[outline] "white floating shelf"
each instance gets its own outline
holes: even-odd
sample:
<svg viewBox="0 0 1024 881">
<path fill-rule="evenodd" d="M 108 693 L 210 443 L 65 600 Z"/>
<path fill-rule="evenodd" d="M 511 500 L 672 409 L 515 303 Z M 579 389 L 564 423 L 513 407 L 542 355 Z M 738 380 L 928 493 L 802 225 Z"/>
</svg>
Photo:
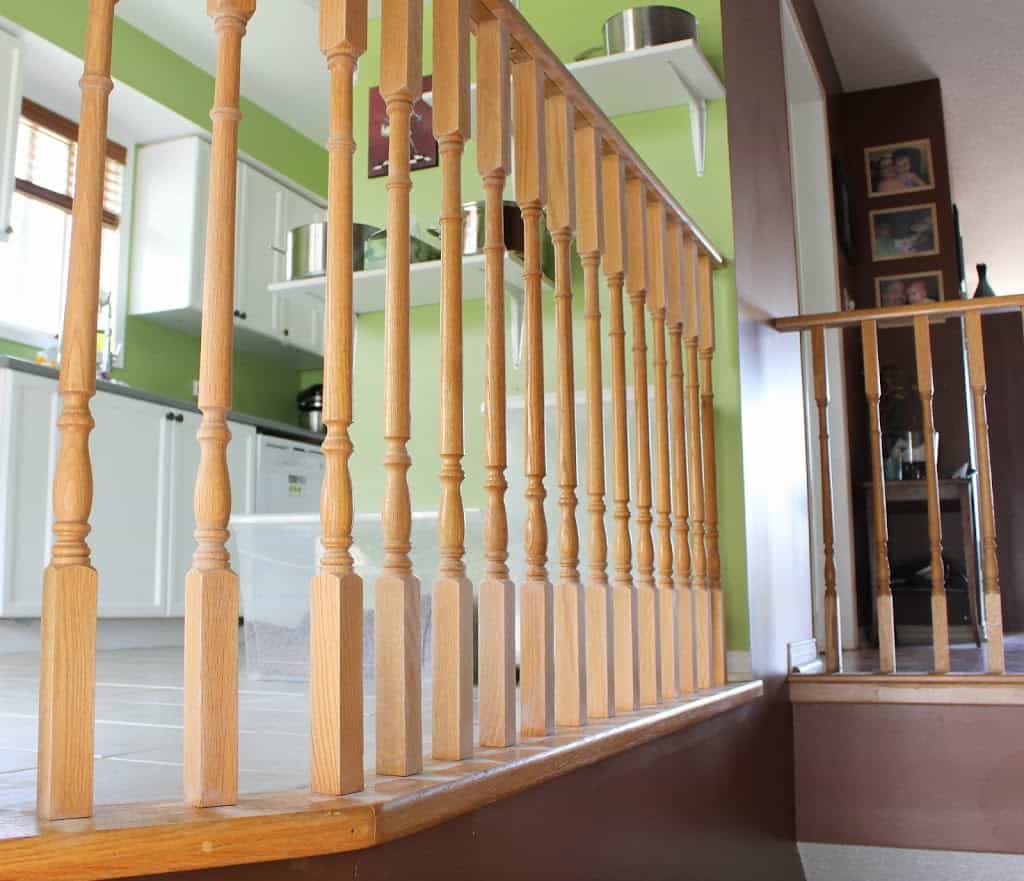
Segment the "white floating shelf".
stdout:
<svg viewBox="0 0 1024 881">
<path fill-rule="evenodd" d="M 707 102 L 725 98 L 724 86 L 694 38 L 637 50 L 593 58 L 567 65 L 568 69 L 608 117 L 686 104 L 690 106 L 691 130 L 697 175 L 703 175 L 706 155 Z"/>
<path fill-rule="evenodd" d="M 707 102 L 725 98 L 725 87 L 694 38 L 637 50 L 598 57 L 568 64 L 567 68 L 608 117 L 656 110 L 685 104 L 690 106 L 691 130 L 697 175 L 703 176 L 706 156 Z M 472 109 L 474 131 L 476 112 L 475 88 Z M 432 105 L 432 92 L 423 95 L 425 102 Z"/>
<path fill-rule="evenodd" d="M 385 269 L 379 268 L 355 273 L 353 290 L 354 310 L 357 315 L 383 311 L 385 299 Z M 441 284 L 441 260 L 410 264 L 410 304 L 414 307 L 439 303 Z M 485 256 L 481 254 L 464 257 L 463 301 L 484 299 L 485 289 Z M 272 294 L 304 294 L 323 301 L 325 296 L 326 281 L 324 276 L 270 285 L 268 289 Z M 524 289 L 522 265 L 516 257 L 506 253 L 504 264 L 506 290 L 511 294 L 522 294 Z M 550 284 L 545 280 L 545 286 L 550 288 Z"/>
</svg>

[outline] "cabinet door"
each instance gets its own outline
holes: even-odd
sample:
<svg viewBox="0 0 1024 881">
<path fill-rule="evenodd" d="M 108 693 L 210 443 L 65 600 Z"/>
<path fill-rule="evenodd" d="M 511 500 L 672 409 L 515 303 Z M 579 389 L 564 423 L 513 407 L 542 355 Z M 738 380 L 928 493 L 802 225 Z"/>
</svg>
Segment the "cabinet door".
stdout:
<svg viewBox="0 0 1024 881">
<path fill-rule="evenodd" d="M 18 125 L 21 103 L 21 44 L 17 37 L 0 29 L 0 242 L 6 241 L 10 233 L 12 200 L 14 191 L 15 163 Z"/>
<path fill-rule="evenodd" d="M 324 315 L 322 303 L 302 292 L 280 297 L 278 305 L 278 321 L 280 322 L 282 335 L 290 345 L 298 349 L 318 355 L 323 355 L 323 327 Z"/>
<path fill-rule="evenodd" d="M 173 617 L 183 617 L 185 577 L 190 568 L 195 547 L 194 531 L 195 521 L 193 502 L 195 483 L 199 462 L 199 447 L 196 436 L 200 423 L 200 414 L 184 412 L 181 422 L 174 421 L 170 475 L 168 483 L 167 592 L 166 615 Z M 232 494 L 232 514 L 245 514 L 253 512 L 256 457 L 256 430 L 250 426 L 229 422 L 232 437 L 227 455 Z M 235 569 L 236 548 L 233 538 L 227 544 Z"/>
<path fill-rule="evenodd" d="M 56 454 L 56 432 L 57 398 L 55 381 L 48 378 L 18 373 L 12 370 L 0 370 L 0 480 L 4 489 L 0 499 L 0 615 L 7 617 L 37 617 L 41 611 L 42 579 L 52 541 L 49 516 L 52 472 Z"/>
<path fill-rule="evenodd" d="M 90 440 L 94 479 L 93 529 L 89 538 L 93 551 L 93 563 L 99 574 L 99 616 L 104 617 L 151 617 L 163 615 L 165 606 L 164 543 L 167 479 L 170 455 L 171 423 L 166 418 L 167 408 L 114 394 L 101 392 L 94 397 L 92 409 L 96 425 Z"/>
<path fill-rule="evenodd" d="M 267 289 L 269 285 L 284 278 L 284 258 L 280 241 L 284 189 L 279 183 L 242 162 L 239 166 L 239 182 L 238 262 L 236 296 L 236 309 L 243 317 L 235 322 L 242 328 L 271 336 L 275 334 L 273 298 Z"/>
</svg>

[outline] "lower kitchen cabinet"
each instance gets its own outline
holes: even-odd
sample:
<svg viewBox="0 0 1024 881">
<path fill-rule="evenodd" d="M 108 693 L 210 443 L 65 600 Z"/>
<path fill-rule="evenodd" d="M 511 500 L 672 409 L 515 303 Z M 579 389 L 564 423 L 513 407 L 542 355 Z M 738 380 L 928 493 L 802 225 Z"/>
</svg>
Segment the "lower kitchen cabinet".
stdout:
<svg viewBox="0 0 1024 881">
<path fill-rule="evenodd" d="M 92 410 L 96 424 L 89 441 L 95 483 L 88 541 L 99 578 L 98 616 L 118 619 L 183 615 L 184 578 L 194 551 L 193 491 L 198 463 L 198 414 L 102 391 L 93 398 Z M 42 577 L 53 541 L 52 483 L 58 452 L 58 397 L 55 379 L 0 369 L 0 484 L 6 489 L 0 499 L 0 617 L 36 618 L 41 612 Z M 250 513 L 254 496 L 256 429 L 233 423 L 229 457 L 234 513 Z"/>
</svg>

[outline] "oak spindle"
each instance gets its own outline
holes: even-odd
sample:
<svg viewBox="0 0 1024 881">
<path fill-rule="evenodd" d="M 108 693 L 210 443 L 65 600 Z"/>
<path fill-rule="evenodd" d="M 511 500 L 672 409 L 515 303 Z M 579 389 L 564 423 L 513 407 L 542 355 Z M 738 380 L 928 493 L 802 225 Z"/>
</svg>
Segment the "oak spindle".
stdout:
<svg viewBox="0 0 1024 881">
<path fill-rule="evenodd" d="M 981 314 L 975 312 L 965 316 L 967 350 L 976 442 L 978 454 L 978 489 L 982 563 L 983 591 L 988 638 L 988 673 L 1005 674 L 1004 642 L 995 517 L 986 397 L 987 381 Z"/>
<path fill-rule="evenodd" d="M 715 323 L 713 297 L 712 266 L 710 257 L 702 252 L 699 258 L 699 285 L 701 320 L 699 348 L 701 399 L 701 426 L 705 503 L 705 533 L 707 560 L 707 584 L 711 601 L 712 639 L 711 648 L 712 682 L 715 686 L 726 685 L 726 631 L 724 597 L 722 587 L 719 542 L 713 375 L 713 359 L 715 348 Z"/>
<path fill-rule="evenodd" d="M 684 230 L 681 222 L 673 219 L 669 221 L 668 252 L 669 285 L 667 291 L 667 317 L 669 337 L 669 393 L 670 401 L 673 490 L 672 497 L 674 566 L 673 571 L 677 594 L 676 621 L 679 691 L 684 695 L 692 693 L 695 687 L 693 593 L 690 580 L 689 515 L 689 499 L 687 479 L 685 402 L 683 380 L 682 325 L 683 320 Z"/>
<path fill-rule="evenodd" d="M 678 695 L 677 625 L 676 595 L 674 590 L 671 510 L 670 459 L 666 333 L 668 274 L 667 220 L 663 203 L 657 198 L 647 204 L 650 251 L 650 293 L 648 299 L 653 347 L 652 361 L 654 369 L 654 433 L 653 442 L 656 480 L 655 488 L 656 574 L 659 633 L 661 698 L 668 702 Z"/>
<path fill-rule="evenodd" d="M 586 333 L 587 467 L 588 512 L 589 516 L 588 569 L 585 591 L 586 675 L 588 715 L 592 718 L 607 718 L 615 714 L 613 652 L 613 597 L 607 574 L 608 545 L 605 524 L 605 467 L 599 271 L 601 252 L 604 248 L 601 137 L 591 126 L 580 126 L 575 133 L 577 244 L 583 269 L 585 296 L 584 313 Z"/>
<path fill-rule="evenodd" d="M 925 477 L 928 502 L 928 518 L 932 590 L 931 594 L 934 671 L 938 673 L 950 672 L 948 619 L 942 546 L 941 516 L 933 410 L 934 386 L 931 357 L 930 324 L 927 316 L 919 316 L 914 318 L 914 332 L 918 385 L 922 409 L 922 430 L 924 438 L 926 472 Z"/>
<path fill-rule="evenodd" d="M 881 395 L 877 327 L 877 321 L 864 321 L 861 325 L 865 386 L 869 418 L 869 444 L 871 452 L 872 495 L 872 513 L 874 524 L 876 567 L 876 613 L 878 632 L 880 663 L 880 673 L 895 673 L 895 635 L 893 602 L 891 590 L 888 545 L 887 510 L 883 464 L 883 442 L 881 429 L 879 404 Z"/>
<path fill-rule="evenodd" d="M 825 328 L 817 327 L 812 330 L 812 366 L 814 381 L 814 392 L 818 415 L 820 472 L 822 503 L 822 527 L 824 558 L 824 607 L 826 642 L 826 673 L 835 673 L 841 671 L 841 653 L 839 641 L 839 610 L 836 591 L 836 571 L 834 557 L 834 518 L 831 473 L 830 438 L 828 417 L 830 401 L 825 344 Z"/>
<path fill-rule="evenodd" d="M 575 224 L 574 111 L 566 96 L 555 93 L 545 101 L 547 151 L 548 204 L 547 219 L 555 250 L 556 363 L 557 381 L 557 433 L 559 452 L 559 575 L 555 588 L 555 622 L 554 645 L 555 671 L 555 721 L 558 726 L 581 726 L 586 720 L 585 607 L 579 568 L 579 554 L 575 406 L 575 385 L 572 316 L 572 270 L 571 247 Z"/>
<path fill-rule="evenodd" d="M 636 464 L 637 610 L 639 682 L 639 706 L 653 706 L 660 701 L 660 666 L 658 609 L 654 577 L 654 553 L 652 531 L 651 471 L 647 352 L 645 311 L 649 277 L 646 185 L 640 178 L 630 178 L 627 182 L 627 213 L 629 244 L 627 283 L 632 313 L 635 440 L 634 459 Z"/>
<path fill-rule="evenodd" d="M 484 530 L 486 570 L 479 588 L 479 710 L 480 742 L 482 746 L 505 747 L 515 742 L 516 707 L 515 634 L 515 587 L 508 574 L 508 517 L 505 503 L 507 454 L 504 302 L 504 239 L 503 194 L 507 176 L 511 169 L 511 103 L 509 58 L 510 42 L 506 26 L 493 19 L 477 24 L 477 161 L 485 192 L 485 325 L 486 329 L 485 396 L 486 508 Z"/>
<path fill-rule="evenodd" d="M 58 425 L 60 445 L 53 485 L 54 541 L 51 560 L 44 573 L 41 631 L 37 790 L 37 812 L 41 818 L 51 820 L 86 817 L 92 814 L 97 577 L 86 540 L 94 492 L 88 439 L 94 424 L 89 403 L 95 393 L 97 320 L 109 95 L 113 87 L 110 65 L 115 0 L 89 0 L 75 186 L 72 214 L 69 275 L 64 317 L 60 379 L 61 409 Z"/>
<path fill-rule="evenodd" d="M 351 439 L 353 364 L 353 155 L 356 147 L 353 130 L 353 81 L 359 57 L 365 52 L 367 40 L 367 0 L 323 0 L 320 9 L 321 50 L 326 57 L 331 81 L 328 200 L 328 255 L 324 328 L 324 419 L 326 434 L 323 444 L 325 471 L 321 497 L 322 542 L 324 550 L 318 575 L 313 578 L 311 588 L 310 702 L 311 708 L 311 787 L 316 792 L 333 795 L 349 794 L 363 789 L 363 581 L 353 568 L 352 545 L 353 502 L 350 464 L 353 448 Z"/>
<path fill-rule="evenodd" d="M 411 461 L 406 445 L 410 437 L 410 332 L 409 325 L 410 149 L 409 140 L 411 108 L 422 89 L 422 0 L 382 0 L 382 18 L 380 90 L 385 102 L 390 130 L 387 189 L 387 240 L 385 308 L 385 453 L 383 462 L 386 480 L 382 516 L 385 557 L 375 591 L 376 732 L 377 773 L 402 776 L 419 773 L 422 768 L 420 581 L 411 570 L 411 505 L 407 474 Z"/>
<path fill-rule="evenodd" d="M 638 707 L 639 679 L 637 617 L 637 598 L 632 566 L 632 545 L 630 531 L 630 489 L 625 338 L 623 290 L 628 258 L 625 173 L 622 160 L 614 153 L 602 157 L 605 243 L 603 265 L 609 288 L 609 334 L 611 354 L 613 434 L 612 445 L 614 539 L 613 620 L 613 658 L 615 707 L 617 712 L 632 712 Z"/>
<path fill-rule="evenodd" d="M 218 50 L 214 103 L 211 113 L 213 124 L 204 277 L 198 405 L 203 414 L 197 436 L 201 453 L 195 488 L 196 549 L 186 581 L 184 655 L 184 785 L 186 802 L 199 807 L 229 805 L 237 799 L 238 749 L 237 634 L 239 587 L 237 575 L 231 570 L 226 542 L 232 501 L 226 450 L 231 437 L 226 420 L 232 397 L 232 376 L 237 154 L 238 146 L 241 46 L 249 18 L 255 13 L 255 0 L 208 0 L 208 11 L 214 21 Z"/>
<path fill-rule="evenodd" d="M 684 313 L 683 336 L 685 356 L 685 387 L 687 413 L 688 478 L 690 497 L 690 535 L 692 566 L 692 586 L 694 598 L 696 677 L 698 690 L 712 686 L 711 645 L 711 607 L 707 578 L 707 559 L 705 543 L 705 497 L 701 423 L 702 419 L 698 359 L 698 344 L 701 328 L 699 296 L 699 256 L 698 245 L 693 235 L 687 234 L 684 245 Z"/>
<path fill-rule="evenodd" d="M 462 290 L 463 227 L 461 171 L 465 140 L 470 136 L 470 0 L 434 0 L 433 53 L 433 126 L 440 153 L 443 191 L 440 221 L 442 258 L 440 319 L 441 367 L 441 498 L 439 508 L 439 571 L 432 593 L 432 646 L 433 674 L 432 755 L 439 760 L 462 760 L 473 752 L 473 588 L 465 573 L 465 516 L 461 488 L 463 480 L 463 363 Z"/>
<path fill-rule="evenodd" d="M 545 462 L 541 233 L 541 210 L 547 198 L 545 164 L 545 77 L 537 61 L 525 60 L 513 65 L 516 195 L 524 221 L 526 439 L 525 437 L 526 519 L 524 530 L 526 573 L 520 596 L 521 671 L 520 676 L 520 731 L 523 736 L 545 736 L 554 730 L 553 590 L 547 571 L 547 528 L 543 504 L 546 494 L 544 486 Z"/>
</svg>

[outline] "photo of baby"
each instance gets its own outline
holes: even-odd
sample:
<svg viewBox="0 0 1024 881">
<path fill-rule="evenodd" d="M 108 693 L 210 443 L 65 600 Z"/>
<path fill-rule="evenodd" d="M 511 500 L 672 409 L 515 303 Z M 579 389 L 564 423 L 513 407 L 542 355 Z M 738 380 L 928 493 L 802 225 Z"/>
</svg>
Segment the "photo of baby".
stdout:
<svg viewBox="0 0 1024 881">
<path fill-rule="evenodd" d="M 870 148 L 865 151 L 869 194 L 871 198 L 926 190 L 934 188 L 933 164 L 930 139 Z"/>
<path fill-rule="evenodd" d="M 894 276 L 880 277 L 875 279 L 876 297 L 876 304 L 881 307 L 912 305 L 928 302 L 938 302 L 944 299 L 942 272 L 934 272 Z"/>
<path fill-rule="evenodd" d="M 874 211 L 870 213 L 872 253 L 875 262 L 915 257 L 939 254 L 936 209 L 934 204 L 909 207 Z"/>
</svg>

